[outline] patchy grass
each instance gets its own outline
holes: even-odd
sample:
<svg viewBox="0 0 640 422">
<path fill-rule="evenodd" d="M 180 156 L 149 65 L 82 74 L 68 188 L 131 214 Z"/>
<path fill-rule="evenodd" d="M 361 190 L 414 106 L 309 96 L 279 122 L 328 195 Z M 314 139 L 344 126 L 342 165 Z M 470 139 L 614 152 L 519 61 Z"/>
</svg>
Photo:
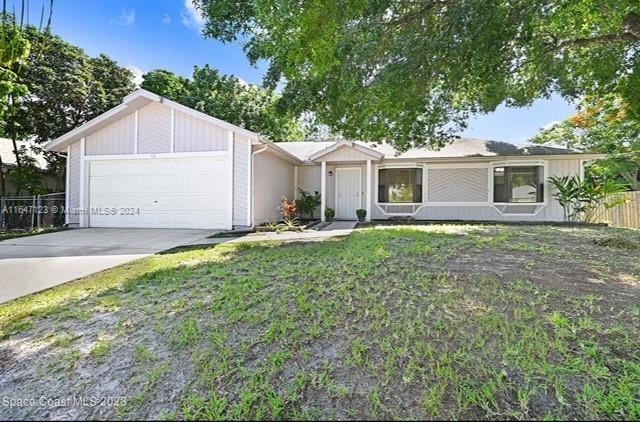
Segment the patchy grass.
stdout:
<svg viewBox="0 0 640 422">
<path fill-rule="evenodd" d="M 0 231 L 0 241 L 17 238 L 37 235 L 56 232 L 66 230 L 68 229 L 64 227 L 56 227 L 54 228 L 46 228 L 30 230 L 8 231 L 4 232 Z"/>
<path fill-rule="evenodd" d="M 600 246 L 634 250 L 632 249 L 640 249 L 640 243 L 636 240 L 626 237 L 619 235 L 615 236 L 608 236 L 604 237 L 594 240 L 594 243 Z"/>
<path fill-rule="evenodd" d="M 434 419 L 636 419 L 640 417 L 640 253 L 601 245 L 602 239 L 622 237 L 640 243 L 638 232 L 602 228 L 448 225 L 366 229 L 341 240 L 299 244 L 239 244 L 189 250 L 150 257 L 38 294 L 0 306 L 0 360 L 3 372 L 0 396 L 38 397 L 62 391 L 89 396 L 125 396 L 128 401 L 113 408 L 52 409 L 3 409 L 9 417 L 192 419 Z"/>
</svg>

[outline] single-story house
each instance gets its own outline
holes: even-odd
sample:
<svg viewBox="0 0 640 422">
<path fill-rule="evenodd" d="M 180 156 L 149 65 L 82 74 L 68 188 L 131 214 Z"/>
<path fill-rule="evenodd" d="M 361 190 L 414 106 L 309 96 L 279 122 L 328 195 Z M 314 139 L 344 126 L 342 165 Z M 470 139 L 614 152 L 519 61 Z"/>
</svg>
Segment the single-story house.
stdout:
<svg viewBox="0 0 640 422">
<path fill-rule="evenodd" d="M 366 209 L 368 220 L 401 216 L 430 220 L 557 221 L 563 220 L 562 208 L 552 197 L 548 177 L 581 174 L 585 162 L 601 157 L 566 149 L 541 146 L 523 147 L 501 142 L 461 139 L 437 151 L 421 147 L 397 154 L 390 145 L 348 141 L 275 143 L 255 133 L 143 90 L 138 90 L 125 98 L 122 104 L 53 141 L 46 147 L 67 155 L 67 223 L 77 227 L 206 228 L 225 229 L 251 226 L 278 219 L 278 208 L 282 197 L 296 198 L 298 188 L 322 193 L 321 210 L 333 207 L 337 219 L 356 219 L 356 209 Z"/>
</svg>

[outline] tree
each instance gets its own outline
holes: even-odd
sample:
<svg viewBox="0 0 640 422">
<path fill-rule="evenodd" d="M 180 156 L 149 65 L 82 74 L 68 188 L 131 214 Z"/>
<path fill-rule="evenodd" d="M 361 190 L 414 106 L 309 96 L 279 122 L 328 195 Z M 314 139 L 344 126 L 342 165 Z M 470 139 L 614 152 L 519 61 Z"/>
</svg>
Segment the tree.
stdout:
<svg viewBox="0 0 640 422">
<path fill-rule="evenodd" d="M 63 156 L 43 150 L 44 144 L 81 125 L 122 102 L 123 97 L 134 91 L 133 74 L 127 69 L 119 66 L 116 62 L 105 55 L 91 58 L 81 49 L 48 32 L 39 31 L 33 27 L 27 27 L 25 33 L 28 41 L 40 47 L 31 51 L 21 73 L 21 82 L 28 86 L 29 94 L 19 100 L 19 108 L 7 126 L 7 132 L 13 139 L 33 139 L 38 146 L 34 151 L 45 154 L 48 165 L 47 172 L 56 178 L 59 191 L 64 189 L 65 161 Z"/>
<path fill-rule="evenodd" d="M 186 79 L 166 70 L 154 70 L 144 75 L 141 87 L 160 95 L 210 115 L 262 134 L 275 141 L 284 141 L 299 140 L 304 137 L 304 132 L 297 116 L 284 112 L 278 108 L 279 97 L 275 92 L 245 83 L 234 76 L 222 75 L 216 70 L 207 65 L 201 68 L 195 66 L 192 79 Z"/>
<path fill-rule="evenodd" d="M 605 159 L 599 160 L 590 166 L 590 170 L 597 175 L 608 178 L 622 178 L 632 190 L 640 190 L 640 121 L 630 114 L 630 107 L 622 98 L 611 95 L 596 99 L 588 98 L 584 100 L 578 113 L 564 121 L 543 130 L 532 139 L 537 143 L 552 143 L 561 144 L 571 148 L 577 148 L 590 152 L 607 154 Z"/>
<path fill-rule="evenodd" d="M 16 111 L 15 100 L 25 95 L 28 91 L 26 86 L 19 81 L 15 70 L 15 66 L 21 66 L 29 54 L 31 46 L 24 34 L 22 27 L 17 24 L 14 16 L 7 13 L 5 8 L 0 15 L 0 137 L 4 137 L 6 133 L 7 122 Z M 0 155 L 0 197 L 6 195 L 6 184 L 2 158 Z M 15 139 L 13 139 L 13 148 L 17 166 L 21 164 L 20 157 Z"/>
<path fill-rule="evenodd" d="M 511 106 L 523 106 L 557 91 L 570 100 L 613 91 L 632 106 L 636 115 L 640 108 L 640 3 L 636 0 L 423 0 L 311 0 L 302 2 L 291 0 L 193 0 L 206 19 L 203 34 L 226 42 L 241 39 L 251 63 L 266 59 L 270 66 L 264 82 L 269 88 L 283 83 L 283 107 L 296 111 L 314 111 L 320 121 L 352 138 L 393 143 L 401 149 L 418 144 L 441 145 L 465 126 L 470 114 L 492 112 L 501 102 Z"/>
</svg>

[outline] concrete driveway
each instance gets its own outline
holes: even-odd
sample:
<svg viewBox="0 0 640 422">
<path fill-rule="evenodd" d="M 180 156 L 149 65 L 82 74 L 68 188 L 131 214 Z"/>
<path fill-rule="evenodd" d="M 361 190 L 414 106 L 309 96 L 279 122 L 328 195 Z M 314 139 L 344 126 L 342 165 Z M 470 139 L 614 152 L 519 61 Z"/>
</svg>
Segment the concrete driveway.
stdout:
<svg viewBox="0 0 640 422">
<path fill-rule="evenodd" d="M 191 243 L 215 233 L 211 230 L 163 229 L 121 229 L 91 228 L 89 229 L 78 229 L 0 241 L 0 303 L 39 291 L 171 248 Z"/>
</svg>

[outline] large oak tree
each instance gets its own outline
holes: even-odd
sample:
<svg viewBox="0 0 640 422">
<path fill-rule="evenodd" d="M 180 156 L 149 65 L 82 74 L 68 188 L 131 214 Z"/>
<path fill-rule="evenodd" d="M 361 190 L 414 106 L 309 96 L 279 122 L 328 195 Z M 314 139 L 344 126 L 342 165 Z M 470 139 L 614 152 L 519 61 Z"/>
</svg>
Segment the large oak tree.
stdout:
<svg viewBox="0 0 640 422">
<path fill-rule="evenodd" d="M 250 61 L 269 60 L 269 70 L 265 80 L 268 86 L 284 83 L 283 99 L 286 106 L 295 110 L 312 110 L 322 122 L 354 138 L 391 141 L 401 148 L 424 143 L 439 144 L 462 128 L 471 113 L 492 112 L 501 102 L 518 108 L 557 91 L 570 100 L 612 92 L 624 99 L 636 114 L 640 107 L 640 2 L 636 0 L 454 0 L 194 0 L 196 5 L 206 18 L 204 34 L 224 41 L 243 40 Z"/>
</svg>

